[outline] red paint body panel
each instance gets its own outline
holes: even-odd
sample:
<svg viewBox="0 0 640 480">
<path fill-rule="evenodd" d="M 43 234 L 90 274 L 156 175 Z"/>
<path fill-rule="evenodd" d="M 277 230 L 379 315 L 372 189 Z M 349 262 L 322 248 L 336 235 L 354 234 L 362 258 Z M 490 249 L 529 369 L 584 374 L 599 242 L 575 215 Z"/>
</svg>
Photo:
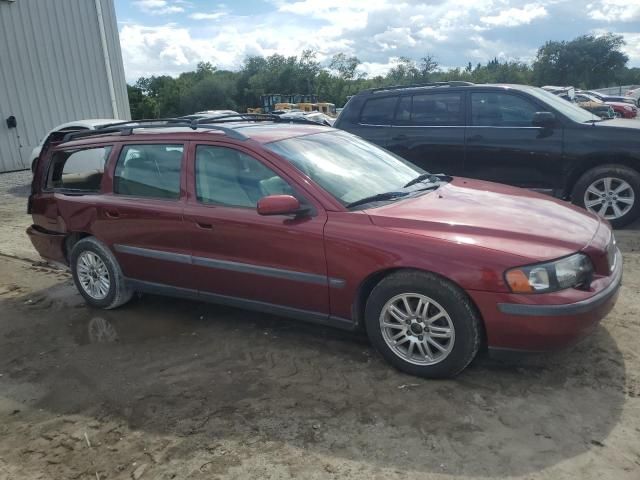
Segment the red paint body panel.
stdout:
<svg viewBox="0 0 640 480">
<path fill-rule="evenodd" d="M 370 279 L 397 269 L 415 269 L 433 272 L 462 287 L 474 301 L 484 321 L 489 347 L 544 350 L 567 344 L 582 335 L 609 312 L 617 296 L 613 295 L 584 313 L 568 316 L 541 316 L 507 315 L 500 311 L 498 303 L 522 305 L 563 305 L 588 300 L 608 288 L 612 281 L 606 250 L 612 235 L 610 227 L 594 215 L 544 195 L 493 183 L 457 178 L 433 192 L 367 210 L 350 211 L 287 161 L 264 148 L 261 143 L 331 130 L 326 127 L 299 125 L 247 125 L 237 129 L 252 138 L 237 141 L 218 131 L 193 130 L 181 128 L 149 130 L 131 136 L 107 135 L 70 142 L 56 148 L 66 148 L 102 144 L 113 146 L 99 194 L 73 195 L 42 191 L 41 181 L 34 184 L 36 192 L 30 199 L 34 223 L 41 228 L 28 230 L 35 247 L 47 259 L 62 260 L 64 237 L 72 232 L 94 235 L 112 249 L 128 278 L 227 296 L 244 298 L 357 321 L 362 311 L 355 311 L 362 286 Z M 313 209 L 312 216 L 259 215 L 256 209 L 205 205 L 195 199 L 194 149 L 201 144 L 226 146 L 242 151 L 268 166 L 286 180 Z M 113 194 L 113 174 L 122 143 L 183 143 L 185 147 L 179 200 L 142 199 Z M 580 251 L 587 253 L 595 267 L 595 277 L 588 291 L 569 289 L 550 294 L 512 295 L 503 278 L 508 268 L 559 258 Z M 164 259 L 118 250 L 116 244 L 166 254 Z M 41 161 L 35 175 L 43 175 Z"/>
<path fill-rule="evenodd" d="M 597 216 L 549 196 L 526 190 L 494 183 L 455 177 L 452 182 L 431 193 L 368 211 L 374 223 L 383 227 L 441 240 L 509 253 L 521 257 L 521 264 L 525 264 L 562 257 L 583 249 L 591 240 L 601 222 Z"/>
</svg>

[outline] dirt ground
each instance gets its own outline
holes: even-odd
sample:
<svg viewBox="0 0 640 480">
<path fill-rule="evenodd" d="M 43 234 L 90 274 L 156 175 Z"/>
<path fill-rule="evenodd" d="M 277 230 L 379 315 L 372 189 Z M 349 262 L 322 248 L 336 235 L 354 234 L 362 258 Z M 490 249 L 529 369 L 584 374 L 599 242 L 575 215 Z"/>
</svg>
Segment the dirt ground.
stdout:
<svg viewBox="0 0 640 480">
<path fill-rule="evenodd" d="M 386 479 L 520 478 L 525 479 L 640 479 L 640 240 L 637 228 L 617 232 L 624 253 L 625 276 L 619 303 L 594 334 L 569 351 L 514 363 L 501 363 L 482 356 L 454 381 L 428 381 L 400 374 L 385 363 L 362 337 L 251 312 L 147 295 L 118 310 L 106 312 L 87 308 L 66 274 L 38 263 L 22 231 L 30 219 L 24 214 L 25 176 L 0 177 L 0 430 L 0 479 L 27 479 Z"/>
</svg>

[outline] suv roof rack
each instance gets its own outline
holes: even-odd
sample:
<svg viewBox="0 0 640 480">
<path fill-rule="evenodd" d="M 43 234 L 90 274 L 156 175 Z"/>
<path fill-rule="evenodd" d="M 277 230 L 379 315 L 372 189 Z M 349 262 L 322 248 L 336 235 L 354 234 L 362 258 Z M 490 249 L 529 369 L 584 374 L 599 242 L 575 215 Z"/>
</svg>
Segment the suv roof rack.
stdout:
<svg viewBox="0 0 640 480">
<path fill-rule="evenodd" d="M 175 118 L 146 119 L 126 121 L 103 125 L 93 130 L 71 132 L 65 135 L 62 142 L 93 136 L 103 135 L 109 133 L 119 133 L 123 135 L 131 135 L 135 129 L 144 129 L 178 127 L 187 127 L 192 129 L 205 128 L 221 131 L 232 138 L 240 140 L 248 140 L 247 136 L 235 129 L 219 125 L 217 124 L 247 121 L 251 122 L 270 121 L 278 123 L 294 123 L 320 125 L 319 123 L 303 118 L 282 118 L 278 115 L 266 114 L 233 114 L 221 116 L 198 118 L 193 119 Z"/>
<path fill-rule="evenodd" d="M 444 86 L 453 87 L 470 86 L 475 84 L 473 82 L 461 81 L 445 81 L 441 82 L 436 82 L 421 84 L 397 85 L 391 86 L 374 88 L 367 91 L 373 93 L 384 91 L 395 90 L 408 89 L 424 87 L 446 87 Z"/>
</svg>

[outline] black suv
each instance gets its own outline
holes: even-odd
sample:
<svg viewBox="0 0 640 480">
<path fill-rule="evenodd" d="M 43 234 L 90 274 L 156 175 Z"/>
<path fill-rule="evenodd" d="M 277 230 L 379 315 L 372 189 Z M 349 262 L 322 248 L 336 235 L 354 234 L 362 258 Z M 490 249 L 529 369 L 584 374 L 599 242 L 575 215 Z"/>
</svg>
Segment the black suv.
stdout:
<svg viewBox="0 0 640 480">
<path fill-rule="evenodd" d="M 610 221 L 614 227 L 625 226 L 640 214 L 640 121 L 619 119 L 603 120 L 573 104 L 539 88 L 521 85 L 475 84 L 464 82 L 444 82 L 436 84 L 390 87 L 366 90 L 351 98 L 341 113 L 334 126 L 365 138 L 434 173 L 443 173 L 499 182 L 546 192 L 585 207 Z"/>
</svg>

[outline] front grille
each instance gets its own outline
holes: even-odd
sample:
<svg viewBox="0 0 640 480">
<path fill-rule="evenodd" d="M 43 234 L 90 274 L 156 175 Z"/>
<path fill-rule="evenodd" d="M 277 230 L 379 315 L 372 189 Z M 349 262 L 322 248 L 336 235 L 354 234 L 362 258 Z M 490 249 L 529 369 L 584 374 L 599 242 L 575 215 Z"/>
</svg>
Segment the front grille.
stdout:
<svg viewBox="0 0 640 480">
<path fill-rule="evenodd" d="M 612 232 L 610 241 L 607 247 L 607 258 L 610 274 L 615 269 L 616 255 L 617 247 L 615 238 Z"/>
</svg>

